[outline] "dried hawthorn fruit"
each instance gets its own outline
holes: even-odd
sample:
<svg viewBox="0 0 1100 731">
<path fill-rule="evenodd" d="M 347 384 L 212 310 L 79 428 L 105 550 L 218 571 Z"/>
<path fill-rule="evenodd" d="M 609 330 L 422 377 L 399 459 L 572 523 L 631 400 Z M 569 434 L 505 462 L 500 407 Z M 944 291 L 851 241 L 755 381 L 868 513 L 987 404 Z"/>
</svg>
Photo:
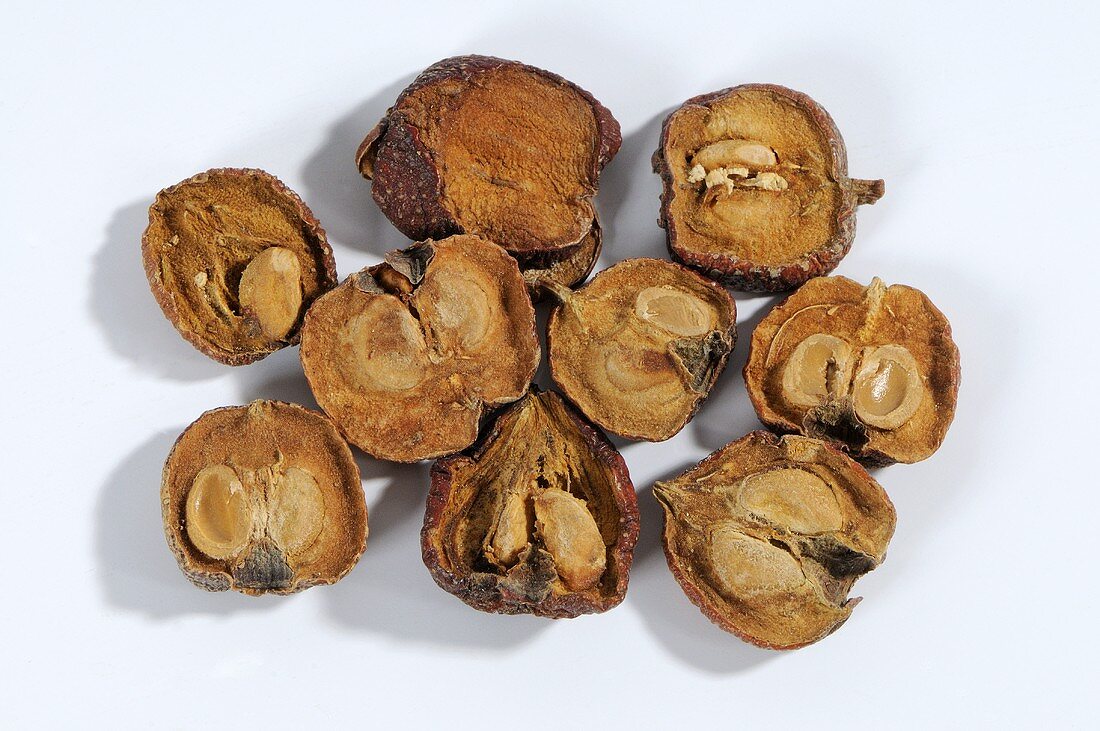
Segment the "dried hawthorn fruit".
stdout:
<svg viewBox="0 0 1100 731">
<path fill-rule="evenodd" d="M 849 179 L 847 169 L 847 153 L 840 134 L 828 113 L 806 95 L 777 85 L 747 84 L 691 98 L 666 118 L 653 164 L 664 185 L 659 223 L 666 231 L 669 250 L 676 259 L 744 291 L 779 291 L 794 288 L 811 278 L 832 271 L 850 248 L 855 231 L 856 205 L 874 203 L 884 194 L 884 181 Z"/>
<path fill-rule="evenodd" d="M 255 401 L 246 406 L 220 408 L 206 412 L 179 436 L 165 464 L 161 490 L 162 511 L 166 538 L 184 573 L 193 583 L 209 591 L 235 590 L 247 594 L 289 594 L 317 585 L 335 583 L 351 570 L 366 547 L 367 511 L 357 466 L 346 442 L 327 417 L 297 405 L 272 401 Z"/>
<path fill-rule="evenodd" d="M 215 168 L 159 192 L 149 211 L 149 224 L 142 238 L 143 263 L 156 301 L 181 335 L 205 355 L 228 365 L 245 365 L 298 341 L 300 318 L 315 298 L 335 285 L 337 276 L 332 252 L 323 229 L 303 201 L 280 181 L 262 170 Z"/>
<path fill-rule="evenodd" d="M 302 329 L 301 362 L 316 400 L 351 442 L 377 458 L 405 463 L 434 458 L 464 449 L 476 440 L 480 416 L 490 408 L 517 400 L 527 392 L 540 358 L 533 306 L 515 260 L 500 247 L 476 235 L 457 235 L 438 241 L 426 241 L 387 256 L 388 262 L 360 271 L 317 300 L 307 314 Z"/>
<path fill-rule="evenodd" d="M 431 469 L 431 484 L 421 542 L 424 561 L 438 585 L 482 611 L 512 614 L 527 613 L 556 618 L 606 611 L 620 603 L 625 595 L 639 525 L 636 496 L 623 459 L 608 440 L 554 392 L 533 392 L 500 414 L 475 449 L 437 461 Z"/>
<path fill-rule="evenodd" d="M 959 354 L 946 318 L 921 291 L 902 285 L 887 286 L 877 277 L 866 287 L 845 277 L 831 276 L 810 281 L 769 313 L 754 331 L 744 375 L 749 395 L 760 419 L 771 428 L 829 440 L 868 464 L 912 463 L 930 457 L 942 443 L 954 415 L 960 378 Z"/>
<path fill-rule="evenodd" d="M 552 377 L 562 391 L 587 417 L 606 430 L 628 438 L 660 441 L 672 437 L 691 419 L 724 368 L 735 341 L 735 304 L 727 292 L 719 285 L 679 265 L 663 260 L 641 258 L 625 260 L 599 273 L 591 282 L 574 292 L 564 289 L 556 291 L 561 302 L 550 316 L 548 338 Z"/>
<path fill-rule="evenodd" d="M 581 245 L 595 222 L 593 202 L 600 171 L 618 151 L 621 141 L 620 127 L 609 111 L 584 90 L 555 74 L 513 61 L 483 56 L 463 56 L 445 59 L 429 67 L 401 93 L 393 107 L 364 140 L 355 156 L 360 172 L 372 182 L 372 195 L 379 207 L 403 234 L 417 240 L 466 233 L 481 235 L 504 247 L 526 265 L 531 258 L 564 257 Z"/>
<path fill-rule="evenodd" d="M 857 463 L 824 442 L 810 438 L 756 431 L 726 446 L 674 480 L 656 483 L 652 491 L 666 512 L 663 540 L 669 567 L 689 599 L 715 624 L 755 645 L 775 649 L 793 649 L 821 640 L 846 621 L 860 598 L 847 598 L 854 581 L 883 562 L 896 522 L 894 507 L 880 485 Z"/>
</svg>

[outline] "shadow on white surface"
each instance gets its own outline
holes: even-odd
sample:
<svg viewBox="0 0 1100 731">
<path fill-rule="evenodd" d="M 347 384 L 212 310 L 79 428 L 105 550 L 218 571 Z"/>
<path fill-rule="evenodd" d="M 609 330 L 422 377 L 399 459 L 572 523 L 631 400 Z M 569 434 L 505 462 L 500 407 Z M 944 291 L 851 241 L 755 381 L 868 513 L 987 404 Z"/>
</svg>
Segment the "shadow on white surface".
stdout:
<svg viewBox="0 0 1100 731">
<path fill-rule="evenodd" d="M 115 468 L 101 488 L 96 510 L 95 553 L 104 596 L 111 606 L 159 619 L 198 614 L 221 615 L 274 608 L 279 598 L 245 596 L 233 591 L 210 593 L 193 586 L 180 570 L 166 542 L 162 527 L 160 489 L 162 467 L 180 430 L 161 432 L 138 447 Z"/>
<path fill-rule="evenodd" d="M 183 381 L 195 381 L 213 378 L 225 374 L 225 367 L 204 356 L 183 340 L 163 315 L 150 291 L 141 256 L 141 236 L 148 223 L 149 200 L 142 200 L 117 209 L 108 224 L 105 239 L 94 258 L 88 308 L 104 337 L 114 351 L 142 369 L 164 378 Z"/>
<path fill-rule="evenodd" d="M 657 147 L 661 126 L 665 118 L 673 109 L 669 108 L 652 117 L 640 128 L 628 134 L 624 134 L 620 150 L 601 176 L 596 201 L 598 205 L 605 236 L 604 249 L 599 261 L 600 269 L 630 257 L 645 257 L 668 258 L 664 231 L 657 224 L 660 205 L 659 198 L 662 188 L 659 177 L 652 172 L 651 158 Z"/>
<path fill-rule="evenodd" d="M 767 428 L 760 422 L 748 397 L 742 372 L 748 356 L 752 333 L 758 324 L 784 296 L 749 293 L 732 293 L 738 307 L 737 332 L 737 342 L 724 371 L 719 377 L 707 400 L 703 404 L 688 427 L 692 430 L 694 441 L 708 451 L 712 452 L 754 430 Z M 742 319 L 742 309 L 747 301 L 762 300 L 755 312 Z"/>
<path fill-rule="evenodd" d="M 405 237 L 392 226 L 371 198 L 371 183 L 361 176 L 355 164 L 355 154 L 364 137 L 385 114 L 403 89 L 415 78 L 416 74 L 410 74 L 390 84 L 345 114 L 329 127 L 324 142 L 308 159 L 302 171 L 305 189 L 303 196 L 333 241 L 381 256 L 389 250 L 405 247 Z"/>
<path fill-rule="evenodd" d="M 639 612 L 653 637 L 670 653 L 683 663 L 714 675 L 729 675 L 748 671 L 767 660 L 778 658 L 778 653 L 754 647 L 716 627 L 694 606 L 680 588 L 667 565 L 661 541 L 664 519 L 663 512 L 652 492 L 652 485 L 638 486 L 638 498 L 641 521 L 639 537 L 626 601 Z M 660 480 L 672 479 L 694 465 L 695 461 L 688 461 L 661 475 Z"/>
<path fill-rule="evenodd" d="M 235 378 L 241 404 L 245 404 L 257 399 L 266 399 L 283 401 L 298 404 L 310 409 L 319 410 L 301 366 L 298 346 L 285 348 L 248 367 L 234 369 L 232 374 Z"/>
<path fill-rule="evenodd" d="M 335 623 L 347 631 L 386 635 L 393 641 L 459 647 L 502 649 L 522 644 L 547 627 L 550 621 L 528 616 L 502 616 L 478 612 L 436 586 L 422 560 L 419 540 L 429 482 L 429 463 L 409 465 L 384 463 L 359 455 L 358 460 L 363 478 L 368 482 L 389 478 L 379 491 L 368 488 L 369 526 L 368 546 L 357 568 L 346 578 L 325 592 L 327 606 Z"/>
</svg>

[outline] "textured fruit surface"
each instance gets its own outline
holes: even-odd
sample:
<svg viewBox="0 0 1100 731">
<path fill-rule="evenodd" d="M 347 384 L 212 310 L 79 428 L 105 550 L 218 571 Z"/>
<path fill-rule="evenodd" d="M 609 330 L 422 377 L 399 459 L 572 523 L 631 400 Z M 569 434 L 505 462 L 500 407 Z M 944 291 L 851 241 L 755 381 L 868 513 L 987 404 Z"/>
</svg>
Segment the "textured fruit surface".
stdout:
<svg viewBox="0 0 1100 731">
<path fill-rule="evenodd" d="M 142 238 L 142 257 L 151 288 L 164 313 L 184 338 L 208 356 L 231 366 L 250 363 L 297 341 L 302 315 L 315 298 L 335 285 L 336 273 L 332 253 L 323 230 L 304 203 L 278 180 L 262 170 L 220 169 L 207 171 L 159 192 L 149 211 L 149 224 Z"/>
<path fill-rule="evenodd" d="M 775 649 L 792 649 L 815 642 L 836 630 L 849 617 L 858 600 L 847 597 L 853 582 L 882 562 L 896 523 L 894 508 L 882 488 L 857 463 L 821 441 L 793 435 L 782 437 L 760 430 L 731 443 L 675 479 L 655 484 L 653 492 L 665 511 L 664 546 L 669 566 L 688 597 L 717 625 L 751 643 Z"/>
<path fill-rule="evenodd" d="M 351 570 L 364 550 L 367 533 L 367 511 L 357 466 L 346 443 L 326 416 L 289 403 L 256 400 L 247 406 L 226 407 L 206 412 L 180 435 L 164 467 L 161 496 L 165 535 L 184 573 L 198 586 L 211 591 L 233 589 L 248 594 L 291 593 L 319 584 L 333 584 Z"/>
<path fill-rule="evenodd" d="M 638 527 L 636 497 L 623 460 L 607 439 L 553 392 L 532 393 L 500 414 L 476 448 L 435 462 L 422 535 L 423 559 L 438 584 L 478 610 L 504 613 L 529 613 L 550 617 L 571 617 L 583 613 L 602 612 L 620 603 L 625 593 Z"/>
<path fill-rule="evenodd" d="M 865 287 L 845 277 L 823 277 L 807 283 L 763 319 L 754 332 L 744 373 L 749 395 L 762 421 L 774 429 L 827 439 L 859 459 L 873 465 L 924 460 L 939 448 L 954 416 L 960 377 L 959 354 L 946 318 L 921 291 L 902 285 L 887 286 L 877 278 Z"/>
<path fill-rule="evenodd" d="M 439 457 L 469 447 L 477 437 L 479 420 L 488 409 L 517 400 L 527 392 L 540 357 L 533 306 L 515 260 L 495 244 L 476 236 L 462 235 L 420 244 L 387 257 L 388 262 L 357 273 L 317 301 L 306 316 L 302 334 L 301 361 L 316 400 L 351 442 L 379 459 L 408 462 Z"/>
<path fill-rule="evenodd" d="M 838 130 L 827 112 L 806 95 L 776 85 L 749 84 L 690 99 L 666 118 L 659 148 L 654 156 L 654 169 L 663 179 L 661 224 L 665 227 L 672 256 L 740 289 L 775 291 L 796 287 L 809 278 L 829 272 L 849 250 L 854 233 L 854 213 L 856 205 L 875 202 L 883 194 L 883 182 L 848 179 L 846 152 Z"/>
</svg>

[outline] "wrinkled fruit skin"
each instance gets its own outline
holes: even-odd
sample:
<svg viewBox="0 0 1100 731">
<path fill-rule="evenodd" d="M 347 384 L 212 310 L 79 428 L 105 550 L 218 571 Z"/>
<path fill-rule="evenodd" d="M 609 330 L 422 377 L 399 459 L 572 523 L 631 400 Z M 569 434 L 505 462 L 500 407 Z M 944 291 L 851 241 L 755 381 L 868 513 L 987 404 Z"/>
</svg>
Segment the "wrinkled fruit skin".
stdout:
<svg viewBox="0 0 1100 731">
<path fill-rule="evenodd" d="M 487 231 L 467 229 L 445 205 L 445 181 L 435 162 L 436 152 L 426 145 L 423 132 L 411 121 L 410 97 L 433 86 L 464 87 L 477 85 L 479 76 L 502 68 L 519 69 L 579 94 L 591 108 L 596 124 L 595 154 L 586 181 L 594 193 L 600 171 L 617 152 L 621 144 L 620 127 L 610 112 L 587 92 L 556 74 L 516 62 L 487 56 L 469 55 L 445 59 L 427 68 L 401 94 L 382 120 L 366 136 L 356 154 L 357 165 L 364 177 L 372 180 L 372 196 L 387 218 L 406 236 L 413 240 L 438 239 L 455 234 L 472 233 L 487 235 Z M 564 245 L 552 245 L 544 251 L 563 257 L 581 244 L 583 235 Z M 527 255 L 539 254 L 538 247 L 529 251 L 518 251 L 507 241 L 495 241 L 518 257 L 525 269 Z M 553 155 L 552 141 L 548 140 L 547 156 Z"/>
<path fill-rule="evenodd" d="M 848 176 L 846 147 L 839 131 L 827 111 L 805 94 L 781 86 L 769 84 L 745 84 L 693 97 L 671 113 L 664 121 L 659 145 L 652 158 L 653 171 L 662 179 L 663 187 L 658 225 L 665 229 L 668 249 L 673 258 L 736 290 L 759 292 L 779 292 L 793 289 L 810 279 L 831 272 L 851 248 L 855 233 L 855 212 L 859 204 L 872 204 L 885 193 L 883 181 L 851 180 L 851 188 L 836 212 L 834 234 L 805 256 L 780 266 L 765 266 L 727 254 L 686 249 L 678 241 L 680 223 L 669 213 L 673 200 L 677 195 L 690 195 L 692 191 L 678 192 L 668 158 L 670 135 L 678 113 L 690 107 L 708 107 L 732 95 L 748 90 L 764 90 L 784 98 L 807 114 L 827 141 L 832 153 L 827 172 L 833 180 L 847 182 Z"/>
<path fill-rule="evenodd" d="M 528 614 L 557 619 L 607 611 L 621 603 L 625 595 L 639 527 L 637 500 L 624 460 L 605 436 L 553 392 L 541 393 L 534 389 L 531 395 L 504 410 L 475 446 L 466 452 L 441 459 L 433 464 L 421 540 L 423 560 L 437 584 L 475 609 L 499 614 Z M 514 570 L 506 573 L 484 564 L 473 569 L 454 561 L 449 548 L 457 520 L 465 520 L 465 513 L 456 519 L 454 512 L 460 500 L 470 504 L 478 497 L 464 494 L 463 476 L 504 438 L 522 439 L 517 449 L 551 436 L 529 433 L 510 437 L 512 427 L 531 399 L 541 399 L 543 404 L 567 416 L 563 426 L 577 443 L 573 447 L 587 452 L 586 457 L 606 472 L 612 490 L 604 497 L 612 502 L 619 516 L 614 528 L 614 541 L 607 547 L 607 564 L 602 582 L 590 589 L 570 590 L 557 581 L 553 559 L 540 543 L 528 546 L 532 554 L 523 553 Z"/>
<path fill-rule="evenodd" d="M 720 449 L 683 474 L 667 482 L 656 482 L 653 493 L 664 509 L 663 545 L 668 567 L 688 598 L 716 626 L 757 647 L 776 650 L 796 650 L 825 638 L 846 622 L 861 597 L 848 598 L 853 582 L 885 561 L 886 549 L 896 524 L 896 512 L 884 490 L 860 465 L 824 442 L 792 435 L 781 436 L 760 429 Z M 818 592 L 810 604 L 795 602 L 781 592 L 771 595 L 754 609 L 751 598 L 724 595 L 696 554 L 702 550 L 686 547 L 680 534 L 686 534 L 685 520 L 729 526 L 734 507 L 742 498 L 744 487 L 732 494 L 727 483 L 750 479 L 771 469 L 806 468 L 831 470 L 837 486 L 847 481 L 854 508 L 831 526 L 839 530 L 804 533 L 781 524 L 770 526 L 803 566 L 805 580 L 817 576 Z M 740 521 L 750 535 L 769 525 L 769 521 L 747 513 L 742 506 Z M 761 605 L 779 607 L 779 626 L 754 621 Z M 711 492 L 711 498 L 692 507 L 683 503 L 685 493 Z M 747 558 L 726 568 L 732 574 L 746 570 Z M 831 554 L 812 570 L 806 567 L 817 562 L 815 551 Z M 796 500 L 788 509 L 798 510 L 806 505 Z M 829 609 L 824 615 L 813 616 L 811 610 Z M 815 544 L 805 539 L 816 537 L 826 539 Z"/>
<path fill-rule="evenodd" d="M 368 515 L 358 467 L 348 445 L 327 416 L 291 403 L 259 400 L 245 406 L 228 406 L 207 411 L 179 435 L 165 463 L 161 485 L 161 506 L 165 538 L 184 575 L 197 586 L 210 592 L 233 590 L 249 595 L 273 594 L 284 595 L 339 581 L 355 566 L 366 547 Z M 248 483 L 242 502 L 234 502 L 232 512 L 244 519 L 243 530 L 223 554 L 214 551 L 190 523 L 194 516 L 195 484 L 212 471 L 232 475 L 234 493 Z M 295 479 L 307 474 L 312 481 L 308 503 L 294 502 Z"/>
<path fill-rule="evenodd" d="M 836 275 L 813 279 L 771 310 L 754 330 L 743 375 L 749 397 L 761 422 L 774 431 L 823 438 L 870 468 L 899 463 L 913 463 L 928 458 L 940 447 L 954 418 L 961 378 L 960 354 L 947 318 L 923 292 L 901 284 L 887 286 L 876 277 L 868 287 L 845 277 Z M 838 399 L 829 399 L 813 406 L 793 404 L 784 394 L 783 372 L 791 358 L 792 345 L 811 337 L 823 337 L 846 343 L 855 362 L 865 353 L 881 352 L 900 345 L 912 351 L 917 378 L 924 391 L 920 406 L 899 428 L 880 428 L 860 418 L 850 403 L 859 368 L 850 365 Z"/>
<path fill-rule="evenodd" d="M 205 329 L 187 326 L 184 322 L 184 308 L 176 299 L 181 295 L 166 284 L 162 274 L 161 244 L 154 235 L 154 222 L 165 217 L 165 200 L 190 186 L 202 185 L 213 179 L 223 179 L 229 182 L 251 180 L 267 187 L 270 197 L 286 203 L 294 209 L 300 222 L 301 235 L 309 244 L 315 282 L 301 304 L 301 312 L 305 312 L 312 300 L 337 284 L 337 273 L 333 254 L 325 232 L 312 212 L 299 196 L 281 181 L 263 170 L 253 169 L 222 168 L 208 170 L 161 191 L 150 208 L 150 225 L 143 234 L 141 242 L 143 265 L 152 292 L 163 313 L 185 340 L 205 355 L 221 363 L 232 366 L 251 364 L 288 345 L 296 345 L 300 338 L 300 327 L 294 326 L 286 337 L 262 346 L 248 348 L 230 347 L 214 341 Z M 271 241 L 271 245 L 282 245 L 280 241 Z"/>
<path fill-rule="evenodd" d="M 388 255 L 386 263 L 357 272 L 317 301 L 305 317 L 300 354 L 304 372 L 319 406 L 332 418 L 349 441 L 378 459 L 401 462 L 433 459 L 465 449 L 477 439 L 479 419 L 492 408 L 515 401 L 525 395 L 541 359 L 534 309 L 516 261 L 497 245 L 474 235 L 459 235 L 435 242 L 427 241 Z"/>
<path fill-rule="evenodd" d="M 666 260 L 637 258 L 624 260 L 600 272 L 589 282 L 574 292 L 563 290 L 558 293 L 559 304 L 552 311 L 548 322 L 547 339 L 552 379 L 565 396 L 587 418 L 604 430 L 629 439 L 652 441 L 665 441 L 680 431 L 697 413 L 724 369 L 737 340 L 735 302 L 723 287 L 686 267 Z M 586 392 L 595 389 L 592 374 L 581 371 L 585 365 L 599 360 L 601 347 L 613 340 L 618 341 L 636 321 L 633 316 L 638 297 L 657 282 L 706 299 L 714 309 L 714 327 L 683 337 L 664 330 L 660 356 L 668 356 L 669 362 L 650 363 L 646 356 L 656 352 L 643 346 L 642 338 L 628 338 L 627 349 L 643 354 L 640 373 L 651 375 L 676 372 L 682 380 L 682 401 L 689 402 L 687 408 L 680 408 L 670 416 L 660 414 L 660 424 L 646 424 L 642 418 L 616 419 L 609 414 L 607 390 L 601 391 L 602 398 L 591 398 Z M 625 277 L 631 281 L 617 293 L 631 300 L 626 304 L 603 301 L 593 293 Z M 632 417 L 653 416 L 658 411 L 648 406 L 644 397 L 633 399 Z M 610 332 L 592 333 L 597 321 L 617 316 L 624 325 Z M 653 328 L 649 334 L 656 335 L 662 328 Z"/>
</svg>

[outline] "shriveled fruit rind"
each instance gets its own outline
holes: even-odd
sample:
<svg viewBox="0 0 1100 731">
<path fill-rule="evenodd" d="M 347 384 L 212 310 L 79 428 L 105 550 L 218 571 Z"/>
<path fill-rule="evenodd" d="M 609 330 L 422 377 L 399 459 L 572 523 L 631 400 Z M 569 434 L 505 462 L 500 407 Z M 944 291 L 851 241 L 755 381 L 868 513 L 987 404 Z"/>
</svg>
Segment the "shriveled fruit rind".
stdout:
<svg viewBox="0 0 1100 731">
<path fill-rule="evenodd" d="M 620 603 L 625 595 L 638 529 L 636 496 L 623 459 L 607 439 L 553 392 L 533 393 L 500 414 L 475 449 L 437 461 L 431 471 L 432 481 L 421 538 L 424 561 L 438 585 L 479 610 L 510 614 L 527 613 L 556 618 L 606 611 Z"/>
<path fill-rule="evenodd" d="M 664 546 L 669 567 L 689 599 L 715 624 L 751 643 L 773 649 L 794 649 L 821 640 L 847 620 L 859 598 L 847 598 L 854 581 L 883 562 L 896 522 L 895 510 L 885 492 L 862 467 L 823 441 L 791 435 L 780 437 L 765 431 L 756 431 L 706 457 L 700 464 L 671 481 L 656 483 L 652 490 L 665 511 Z"/>
<path fill-rule="evenodd" d="M 832 276 L 810 281 L 773 310 L 759 324 L 753 334 L 744 375 L 749 395 L 762 422 L 774 429 L 827 439 L 867 464 L 911 463 L 927 458 L 939 448 L 954 416 L 960 377 L 959 351 L 951 337 L 951 326 L 941 311 L 920 291 L 904 285 L 887 286 L 877 278 L 867 287 L 844 277 Z"/>
<path fill-rule="evenodd" d="M 777 85 L 747 84 L 691 98 L 666 118 L 652 165 L 664 183 L 659 224 L 666 229 L 669 252 L 678 260 L 743 291 L 784 291 L 834 269 L 850 248 L 855 232 L 856 205 L 874 203 L 884 192 L 883 182 L 848 178 L 846 148 L 829 113 L 806 95 Z"/>
<path fill-rule="evenodd" d="M 305 203 L 279 180 L 260 169 L 216 169 L 202 173 L 158 193 L 149 213 L 149 225 L 142 238 L 143 263 L 154 296 L 169 320 L 186 340 L 211 358 L 230 365 L 248 364 L 298 340 L 301 316 L 316 297 L 336 285 L 335 262 L 324 231 Z"/>
<path fill-rule="evenodd" d="M 591 282 L 575 292 L 558 292 L 564 299 L 550 316 L 548 336 L 552 377 L 564 394 L 590 419 L 608 431 L 631 438 L 659 441 L 673 436 L 691 419 L 723 369 L 736 339 L 734 302 L 722 287 L 677 264 L 657 259 L 630 259 L 599 273 Z"/>
<path fill-rule="evenodd" d="M 316 400 L 351 442 L 379 459 L 408 462 L 438 457 L 464 449 L 476 440 L 480 416 L 490 408 L 517 400 L 528 390 L 540 357 L 533 307 L 515 260 L 495 244 L 476 236 L 458 235 L 436 242 L 426 242 L 388 256 L 389 262 L 357 273 L 317 301 L 305 317 L 301 351 L 302 365 Z"/>
<path fill-rule="evenodd" d="M 257 400 L 247 406 L 225 407 L 206 412 L 180 435 L 167 459 L 162 477 L 161 498 L 165 536 L 182 570 L 193 583 L 209 591 L 235 590 L 248 594 L 290 594 L 316 585 L 336 583 L 356 564 L 367 544 L 367 511 L 357 466 L 346 442 L 326 416 L 293 404 Z"/>
<path fill-rule="evenodd" d="M 587 236 L 595 214 L 593 203 L 599 172 L 616 153 L 622 141 L 619 126 L 608 110 L 585 91 L 553 73 L 512 61 L 482 56 L 464 56 L 445 59 L 428 68 L 409 86 L 360 146 L 356 158 L 361 173 L 372 181 L 372 197 L 397 228 L 411 239 L 439 238 L 458 233 L 480 234 L 517 255 L 567 253 Z"/>
<path fill-rule="evenodd" d="M 564 258 L 529 257 L 525 260 L 521 259 L 519 264 L 533 301 L 537 303 L 541 300 L 547 290 L 553 291 L 562 288 L 573 288 L 583 283 L 591 273 L 602 251 L 602 230 L 598 219 L 594 219 L 590 231 L 579 246 Z"/>
</svg>

